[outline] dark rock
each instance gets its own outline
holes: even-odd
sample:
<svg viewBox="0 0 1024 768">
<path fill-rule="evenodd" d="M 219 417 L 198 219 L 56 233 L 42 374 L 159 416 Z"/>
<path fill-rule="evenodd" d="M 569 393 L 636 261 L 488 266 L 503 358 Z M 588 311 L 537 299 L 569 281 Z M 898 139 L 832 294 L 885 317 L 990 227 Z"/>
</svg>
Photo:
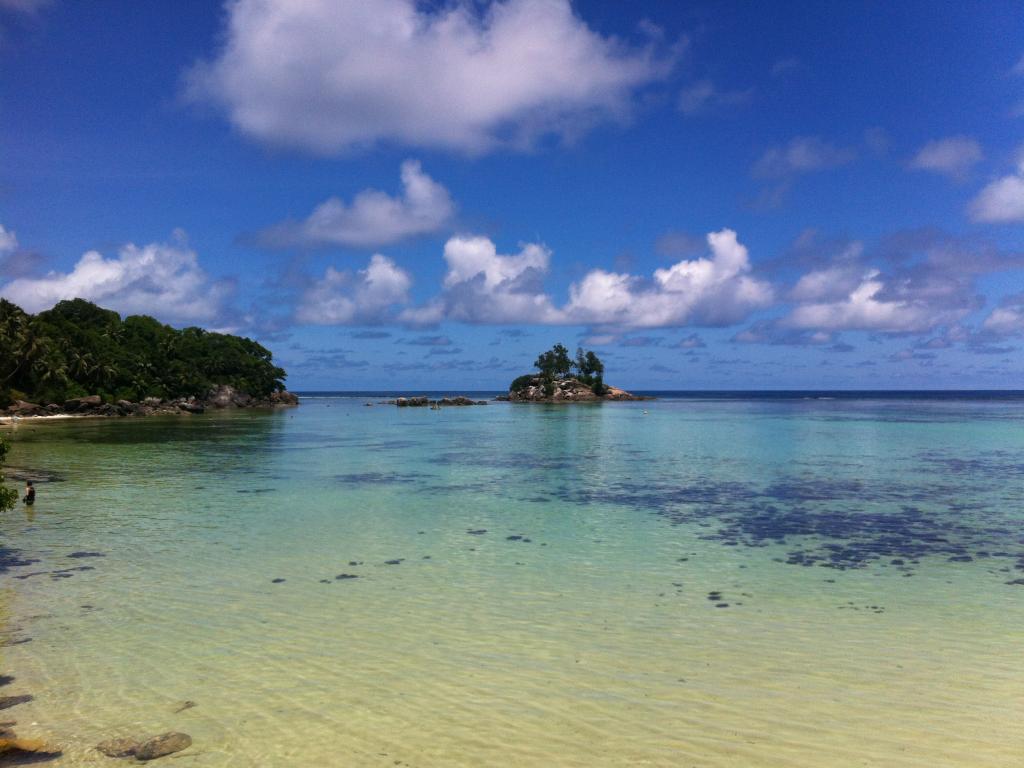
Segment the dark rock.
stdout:
<svg viewBox="0 0 1024 768">
<path fill-rule="evenodd" d="M 360 577 L 358 575 L 345 573 L 344 573 L 336 575 L 335 580 L 345 580 L 356 579 Z"/>
<path fill-rule="evenodd" d="M 109 757 L 116 758 L 121 758 L 134 756 L 141 745 L 136 740 L 125 738 L 117 738 L 104 741 L 96 745 L 96 749 L 100 752 Z"/>
<path fill-rule="evenodd" d="M 385 562 L 386 565 L 397 565 L 402 563 L 404 559 L 405 558 L 401 559 L 394 559 L 386 561 Z"/>
<path fill-rule="evenodd" d="M 66 556 L 69 558 L 79 559 L 83 558 L 87 558 L 106 557 L 103 553 L 87 551 L 76 551 Z"/>
<path fill-rule="evenodd" d="M 25 695 L 7 696 L 0 697 L 0 710 L 7 709 L 23 703 L 26 703 L 33 700 L 33 696 L 29 694 L 23 694 Z"/>
<path fill-rule="evenodd" d="M 299 404 L 299 400 L 298 396 L 291 392 L 287 391 L 280 391 L 271 394 L 269 399 L 271 406 L 296 406 Z"/>
<path fill-rule="evenodd" d="M 274 578 L 271 583 L 277 584 L 282 583 L 283 583 L 287 580 L 283 578 Z"/>
<path fill-rule="evenodd" d="M 147 761 L 168 755 L 188 748 L 192 743 L 191 737 L 185 733 L 171 732 L 155 737 L 141 744 L 135 752 L 135 757 L 140 760 Z"/>
<path fill-rule="evenodd" d="M 16 400 L 12 405 L 7 408 L 8 413 L 15 415 L 24 416 L 34 415 L 43 412 L 42 406 L 22 400 Z"/>
<path fill-rule="evenodd" d="M 424 407 L 429 405 L 429 399 L 425 396 L 415 396 L 413 397 L 400 397 L 395 400 L 396 407 Z"/>
</svg>

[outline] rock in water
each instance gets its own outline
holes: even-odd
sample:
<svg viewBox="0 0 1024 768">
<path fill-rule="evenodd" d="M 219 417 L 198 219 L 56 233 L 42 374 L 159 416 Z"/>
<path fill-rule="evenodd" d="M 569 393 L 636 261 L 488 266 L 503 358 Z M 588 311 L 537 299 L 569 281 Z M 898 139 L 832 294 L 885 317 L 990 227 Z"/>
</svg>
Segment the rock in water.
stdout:
<svg viewBox="0 0 1024 768">
<path fill-rule="evenodd" d="M 135 755 L 138 750 L 140 745 L 137 741 L 126 738 L 117 738 L 102 742 L 96 746 L 97 750 L 110 757 L 116 758 L 129 757 Z"/>
<path fill-rule="evenodd" d="M 0 697 L 0 710 L 5 709 L 24 703 L 28 702 L 33 700 L 33 696 L 29 694 L 23 694 L 25 695 L 5 696 Z"/>
<path fill-rule="evenodd" d="M 17 739 L 13 735 L 0 737 L 0 764 L 5 765 L 34 764 L 57 759 L 63 754 L 58 750 L 52 750 L 44 743 L 35 739 Z"/>
<path fill-rule="evenodd" d="M 192 743 L 191 737 L 185 733 L 170 732 L 150 739 L 139 746 L 135 753 L 135 757 L 140 760 L 146 761 L 162 757 L 188 748 Z"/>
</svg>

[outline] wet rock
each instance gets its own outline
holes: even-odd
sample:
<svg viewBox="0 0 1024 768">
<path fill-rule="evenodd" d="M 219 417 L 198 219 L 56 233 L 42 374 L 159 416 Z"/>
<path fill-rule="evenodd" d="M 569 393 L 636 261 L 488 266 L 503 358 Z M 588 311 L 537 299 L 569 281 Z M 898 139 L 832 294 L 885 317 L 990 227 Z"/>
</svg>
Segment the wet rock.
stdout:
<svg viewBox="0 0 1024 768">
<path fill-rule="evenodd" d="M 23 703 L 26 703 L 33 700 L 33 696 L 29 694 L 23 694 L 25 695 L 6 696 L 0 697 L 0 710 L 7 709 Z"/>
<path fill-rule="evenodd" d="M 404 557 L 400 559 L 394 559 L 385 561 L 386 566 L 387 565 L 396 565 L 400 564 L 404 561 Z"/>
<path fill-rule="evenodd" d="M 118 758 L 130 757 L 135 755 L 140 746 L 139 742 L 135 740 L 126 738 L 117 738 L 104 741 L 96 745 L 96 749 L 100 752 L 109 757 Z"/>
<path fill-rule="evenodd" d="M 344 573 L 336 575 L 335 580 L 345 580 L 356 579 L 360 577 L 358 575 L 345 573 Z M 399 560 L 395 562 L 400 562 Z"/>
<path fill-rule="evenodd" d="M 283 578 L 274 578 L 271 583 L 276 584 L 284 583 L 287 580 Z"/>
<path fill-rule="evenodd" d="M 188 748 L 192 743 L 192 738 L 187 734 L 174 732 L 170 732 L 150 739 L 139 746 L 135 753 L 136 758 L 143 761 L 153 760 Z"/>
<path fill-rule="evenodd" d="M 487 533 L 487 529 L 474 529 L 466 531 L 469 535 L 482 535 Z"/>
<path fill-rule="evenodd" d="M 105 557 L 104 553 L 85 551 L 76 551 L 66 556 L 72 558 L 79 559 L 84 558 Z"/>
<path fill-rule="evenodd" d="M 61 751 L 52 749 L 41 740 L 33 739 L 22 739 L 15 737 L 12 732 L 6 731 L 0 738 L 0 765 L 24 765 L 40 763 L 58 759 L 62 755 Z"/>
</svg>

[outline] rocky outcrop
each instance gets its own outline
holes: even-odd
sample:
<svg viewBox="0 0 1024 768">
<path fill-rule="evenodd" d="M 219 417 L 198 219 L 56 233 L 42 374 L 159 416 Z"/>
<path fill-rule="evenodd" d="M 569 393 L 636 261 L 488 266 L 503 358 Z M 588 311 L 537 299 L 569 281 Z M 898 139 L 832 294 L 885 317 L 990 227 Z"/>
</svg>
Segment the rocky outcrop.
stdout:
<svg viewBox="0 0 1024 768">
<path fill-rule="evenodd" d="M 556 379 L 552 381 L 549 390 L 543 376 L 537 375 L 515 389 L 510 390 L 506 399 L 511 402 L 571 403 L 578 402 L 627 401 L 651 400 L 651 397 L 636 395 L 615 387 L 605 387 L 605 391 L 600 395 L 595 394 L 590 386 L 574 378 Z"/>
<path fill-rule="evenodd" d="M 275 392 L 265 398 L 255 398 L 228 385 L 221 385 L 209 391 L 205 398 L 183 398 L 163 399 L 150 396 L 137 403 L 122 399 L 112 403 L 104 403 L 99 394 L 69 400 L 62 404 L 53 403 L 43 406 L 19 400 L 6 409 L 6 415 L 20 417 L 71 414 L 81 416 L 136 416 L 161 415 L 201 414 L 210 409 L 218 410 L 228 408 L 272 408 L 298 405 L 299 399 L 295 394 L 287 391 Z"/>
<path fill-rule="evenodd" d="M 455 407 L 479 405 L 486 405 L 488 401 L 478 400 L 474 400 L 465 396 L 446 397 L 438 399 L 431 399 L 426 396 L 413 396 L 409 397 L 400 397 L 392 401 L 384 401 L 385 404 L 393 404 L 399 407 L 430 407 L 435 409 L 444 406 L 451 406 Z"/>
</svg>

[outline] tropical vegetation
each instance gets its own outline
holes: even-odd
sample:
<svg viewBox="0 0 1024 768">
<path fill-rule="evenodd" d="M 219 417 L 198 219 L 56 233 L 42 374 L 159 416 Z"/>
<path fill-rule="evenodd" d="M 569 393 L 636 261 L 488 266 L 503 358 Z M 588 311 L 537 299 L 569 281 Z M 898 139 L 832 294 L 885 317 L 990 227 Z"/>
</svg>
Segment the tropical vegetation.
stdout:
<svg viewBox="0 0 1024 768">
<path fill-rule="evenodd" d="M 18 494 L 15 489 L 7 488 L 4 483 L 4 477 L 0 473 L 0 512 L 4 512 L 13 508 L 17 502 Z M 9 443 L 5 437 L 0 434 L 0 467 L 1 469 L 9 449 Z"/>
<path fill-rule="evenodd" d="M 534 363 L 544 384 L 545 390 L 550 395 L 554 388 L 554 381 L 560 379 L 574 378 L 590 387 L 596 396 L 604 394 L 605 388 L 603 381 L 604 364 L 593 351 L 586 351 L 581 347 L 577 348 L 575 358 L 571 358 L 568 349 L 560 343 L 556 343 L 551 350 L 541 353 Z M 515 379 L 510 387 L 511 391 L 518 391 L 528 386 L 537 378 L 538 374 L 529 374 Z"/>
<path fill-rule="evenodd" d="M 106 403 L 118 400 L 140 401 L 145 398 L 203 397 L 213 386 L 228 384 L 255 397 L 265 397 L 284 388 L 285 371 L 272 363 L 272 353 L 251 339 L 190 327 L 179 330 L 144 315 L 122 316 L 82 299 L 61 301 L 52 308 L 32 316 L 9 301 L 0 299 L 0 407 L 19 399 L 41 404 L 58 403 L 89 395 L 100 395 Z"/>
</svg>

